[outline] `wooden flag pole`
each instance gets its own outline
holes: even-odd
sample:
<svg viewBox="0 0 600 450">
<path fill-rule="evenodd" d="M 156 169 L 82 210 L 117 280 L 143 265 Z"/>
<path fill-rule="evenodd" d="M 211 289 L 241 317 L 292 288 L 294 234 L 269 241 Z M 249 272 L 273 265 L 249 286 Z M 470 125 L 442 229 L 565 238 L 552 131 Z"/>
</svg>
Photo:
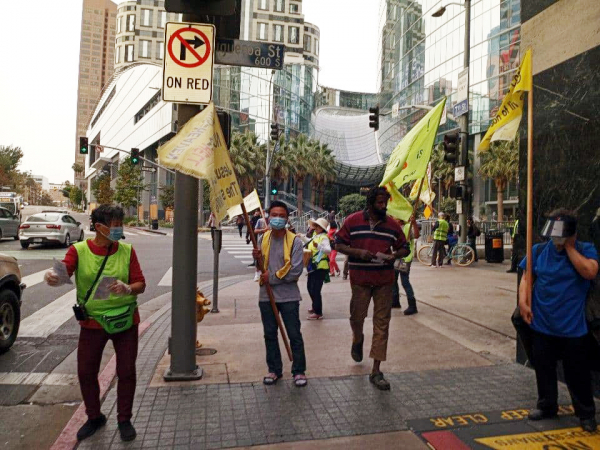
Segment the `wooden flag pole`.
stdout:
<svg viewBox="0 0 600 450">
<path fill-rule="evenodd" d="M 267 291 L 272 309 L 274 314 L 290 361 L 293 361 L 291 349 L 287 337 L 278 309 L 276 305 L 272 288 L 268 282 L 265 282 L 264 285 Z M 241 206 L 244 218 L 255 250 L 258 249 L 258 245 L 255 233 L 251 225 L 247 211 L 244 203 L 242 202 Z M 257 263 L 261 273 L 265 273 L 263 257 L 261 256 Z"/>
<path fill-rule="evenodd" d="M 421 192 L 424 184 L 425 179 L 427 176 L 426 174 L 421 181 L 421 184 L 420 184 L 417 196 L 413 210 L 412 216 L 415 216 L 416 212 L 417 209 L 419 204 Z"/>
<path fill-rule="evenodd" d="M 532 256 L 533 234 L 533 82 L 528 93 L 528 123 L 527 128 L 528 132 L 527 143 L 527 219 L 526 242 L 526 250 L 527 278 L 526 282 L 527 294 L 527 303 L 531 308 L 533 279 L 532 274 Z"/>
</svg>

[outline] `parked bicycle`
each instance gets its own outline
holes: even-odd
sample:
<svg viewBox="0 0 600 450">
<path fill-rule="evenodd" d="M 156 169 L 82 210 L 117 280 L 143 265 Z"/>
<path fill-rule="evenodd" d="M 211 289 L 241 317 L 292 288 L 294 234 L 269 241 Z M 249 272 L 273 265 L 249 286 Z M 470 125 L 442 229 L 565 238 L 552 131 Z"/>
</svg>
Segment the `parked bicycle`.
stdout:
<svg viewBox="0 0 600 450">
<path fill-rule="evenodd" d="M 475 257 L 473 249 L 466 243 L 457 243 L 446 257 L 451 259 L 453 263 L 463 267 L 469 266 L 474 261 Z M 433 252 L 433 244 L 427 244 L 420 247 L 417 253 L 417 257 L 420 262 L 425 265 L 431 265 Z"/>
</svg>

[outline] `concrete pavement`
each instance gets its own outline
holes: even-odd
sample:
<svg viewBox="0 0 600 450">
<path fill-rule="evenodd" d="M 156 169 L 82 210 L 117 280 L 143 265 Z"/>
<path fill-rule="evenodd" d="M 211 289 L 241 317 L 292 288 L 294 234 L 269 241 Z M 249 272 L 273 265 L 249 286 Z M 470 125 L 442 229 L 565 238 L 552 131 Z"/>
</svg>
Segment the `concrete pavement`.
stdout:
<svg viewBox="0 0 600 450">
<path fill-rule="evenodd" d="M 424 442 L 437 449 L 468 448 L 491 448 L 478 443 L 476 439 L 513 433 L 532 434 L 541 431 L 524 421 L 528 410 L 536 405 L 535 379 L 532 371 L 513 363 L 515 342 L 512 336 L 509 318 L 515 304 L 515 276 L 504 273 L 506 265 L 471 268 L 430 269 L 416 262 L 411 275 L 418 299 L 419 315 L 406 317 L 397 309 L 392 316 L 388 360 L 381 367 L 393 386 L 390 392 L 379 392 L 368 382 L 369 358 L 357 365 L 350 358 L 350 330 L 348 322 L 349 283 L 337 278 L 324 287 L 324 320 L 312 322 L 303 320 L 309 305 L 304 275 L 301 280 L 303 332 L 306 348 L 309 383 L 305 389 L 295 388 L 289 379 L 289 363 L 284 356 L 285 378 L 274 387 L 264 387 L 261 381 L 266 371 L 264 346 L 257 304 L 257 285 L 248 278 L 223 284 L 220 293 L 220 313 L 207 315 L 198 328 L 198 338 L 207 351 L 197 358 L 206 375 L 198 382 L 166 383 L 162 380 L 163 369 L 169 364 L 166 343 L 170 330 L 170 315 L 167 307 L 141 339 L 138 363 L 139 382 L 134 409 L 134 424 L 139 432 L 136 443 L 124 445 L 119 439 L 115 419 L 115 388 L 108 393 L 102 410 L 109 415 L 109 425 L 95 436 L 81 444 L 80 448 L 242 448 L 259 445 L 274 449 L 301 448 L 364 448 L 379 445 L 383 448 L 427 448 Z M 560 399 L 566 416 L 544 428 L 548 430 L 574 426 L 566 389 L 560 386 Z M 366 347 L 370 341 L 372 321 L 365 322 Z"/>
</svg>

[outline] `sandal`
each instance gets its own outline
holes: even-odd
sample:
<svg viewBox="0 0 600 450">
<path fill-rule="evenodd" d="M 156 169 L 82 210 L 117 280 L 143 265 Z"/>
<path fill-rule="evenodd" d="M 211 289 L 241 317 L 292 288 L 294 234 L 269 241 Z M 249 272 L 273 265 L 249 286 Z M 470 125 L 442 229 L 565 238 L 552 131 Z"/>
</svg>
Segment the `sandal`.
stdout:
<svg viewBox="0 0 600 450">
<path fill-rule="evenodd" d="M 303 374 L 298 374 L 294 376 L 294 383 L 296 387 L 305 387 L 307 384 L 307 379 L 305 375 Z"/>
<path fill-rule="evenodd" d="M 281 378 L 281 375 L 277 375 L 274 373 L 268 373 L 263 379 L 263 384 L 266 385 L 274 385 L 276 384 L 278 379 Z"/>
<path fill-rule="evenodd" d="M 383 373 L 379 372 L 378 373 L 372 374 L 369 377 L 370 382 L 376 386 L 378 390 L 390 390 L 390 383 L 384 378 Z"/>
</svg>

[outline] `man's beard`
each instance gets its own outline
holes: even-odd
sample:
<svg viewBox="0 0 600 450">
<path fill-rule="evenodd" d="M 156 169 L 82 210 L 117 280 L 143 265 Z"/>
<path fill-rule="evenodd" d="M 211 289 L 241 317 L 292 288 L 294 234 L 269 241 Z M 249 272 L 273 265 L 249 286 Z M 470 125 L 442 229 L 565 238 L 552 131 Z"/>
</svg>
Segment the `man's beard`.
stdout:
<svg viewBox="0 0 600 450">
<path fill-rule="evenodd" d="M 381 220 L 385 219 L 387 215 L 387 208 L 380 209 L 374 208 L 373 207 L 373 212 L 376 217 Z"/>
</svg>

